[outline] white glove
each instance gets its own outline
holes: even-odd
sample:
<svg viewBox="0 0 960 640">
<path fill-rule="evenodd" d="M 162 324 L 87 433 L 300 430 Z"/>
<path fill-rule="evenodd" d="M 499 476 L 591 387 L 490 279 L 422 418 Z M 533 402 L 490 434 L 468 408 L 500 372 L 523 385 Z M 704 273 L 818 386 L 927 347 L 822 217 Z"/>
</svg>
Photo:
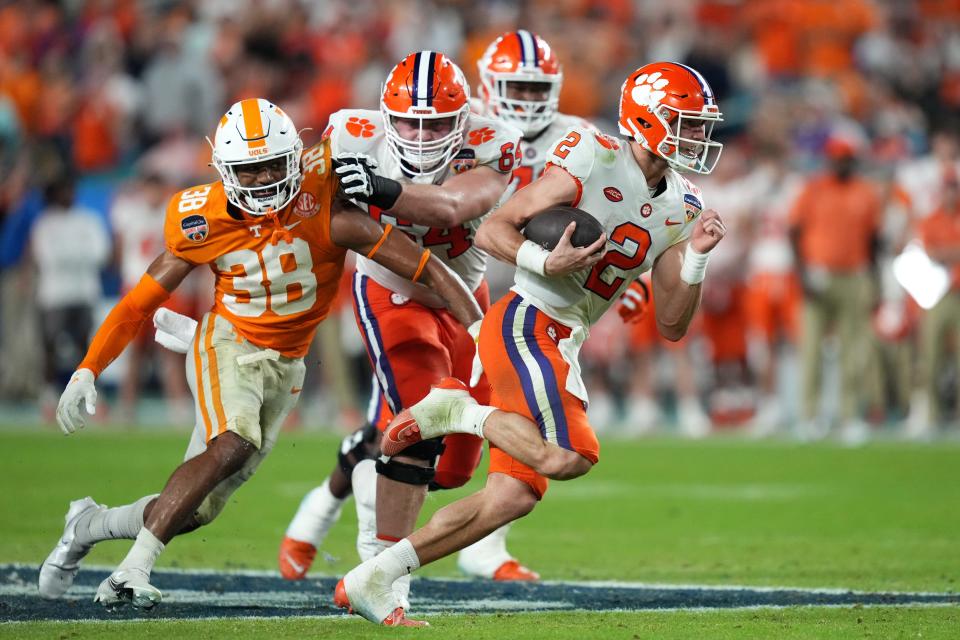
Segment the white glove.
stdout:
<svg viewBox="0 0 960 640">
<path fill-rule="evenodd" d="M 347 195 L 362 198 L 373 195 L 373 187 L 370 172 L 378 167 L 377 160 L 365 154 L 355 153 L 342 153 L 334 158 L 335 171 L 338 175 L 343 192 Z"/>
<path fill-rule="evenodd" d="M 81 368 L 75 372 L 61 395 L 56 412 L 57 422 L 64 434 L 68 435 L 85 426 L 85 419 L 79 406 L 82 401 L 85 405 L 86 412 L 90 415 L 95 415 L 97 394 L 94 383 L 95 377 L 91 369 Z"/>
<path fill-rule="evenodd" d="M 483 373 L 482 364 L 480 358 L 478 345 L 480 328 L 483 320 L 478 320 L 468 327 L 468 332 L 473 339 L 475 348 L 475 352 L 472 364 L 471 376 L 468 387 L 473 388 L 477 386 Z"/>
<path fill-rule="evenodd" d="M 176 353 L 187 353 L 195 335 L 198 323 L 194 319 L 162 307 L 154 313 L 153 320 L 156 329 L 155 340 L 164 347 Z"/>
</svg>

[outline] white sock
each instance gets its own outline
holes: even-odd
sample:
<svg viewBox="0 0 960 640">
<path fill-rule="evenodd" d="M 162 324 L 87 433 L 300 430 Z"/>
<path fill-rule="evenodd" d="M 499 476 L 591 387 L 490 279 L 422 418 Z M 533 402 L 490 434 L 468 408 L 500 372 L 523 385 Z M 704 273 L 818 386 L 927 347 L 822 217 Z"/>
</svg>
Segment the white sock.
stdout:
<svg viewBox="0 0 960 640">
<path fill-rule="evenodd" d="M 405 538 L 378 555 L 375 561 L 384 573 L 386 578 L 392 583 L 401 577 L 409 574 L 420 567 L 420 561 L 409 539 Z"/>
<path fill-rule="evenodd" d="M 311 490 L 302 500 L 296 514 L 286 530 L 286 536 L 302 542 L 307 542 L 317 547 L 322 543 L 332 526 L 339 520 L 345 499 L 336 498 L 329 490 L 329 478 L 326 478 L 322 485 Z"/>
<path fill-rule="evenodd" d="M 377 477 L 375 460 L 363 460 L 355 466 L 352 476 L 352 483 L 358 522 L 357 551 L 362 561 L 366 561 L 380 553 L 385 547 L 384 541 L 377 538 L 376 506 L 376 497 Z"/>
<path fill-rule="evenodd" d="M 469 404 L 463 409 L 461 426 L 463 431 L 476 435 L 482 438 L 484 437 L 483 428 L 486 420 L 497 408 L 491 406 L 475 404 Z"/>
<path fill-rule="evenodd" d="M 142 527 L 133 546 L 123 561 L 118 566 L 117 570 L 139 569 L 149 576 L 158 557 L 165 547 L 148 528 Z"/>
<path fill-rule="evenodd" d="M 150 501 L 157 497 L 157 493 L 142 498 L 131 504 L 104 510 L 97 510 L 92 513 L 81 518 L 76 527 L 76 538 L 79 544 L 88 546 L 104 540 L 119 539 L 135 539 L 143 526 L 145 508 Z"/>
<path fill-rule="evenodd" d="M 506 538 L 510 527 L 509 523 L 497 529 L 485 537 L 461 550 L 458 557 L 458 566 L 465 572 L 469 574 L 488 578 L 492 578 L 497 569 L 506 562 L 513 559 L 507 551 L 506 544 Z"/>
</svg>

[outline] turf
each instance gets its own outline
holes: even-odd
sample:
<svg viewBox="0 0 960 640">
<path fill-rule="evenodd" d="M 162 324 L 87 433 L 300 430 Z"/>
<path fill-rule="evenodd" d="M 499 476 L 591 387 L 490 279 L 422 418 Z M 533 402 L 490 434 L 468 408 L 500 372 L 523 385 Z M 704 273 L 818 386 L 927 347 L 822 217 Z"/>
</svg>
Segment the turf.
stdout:
<svg viewBox="0 0 960 640">
<path fill-rule="evenodd" d="M 548 579 L 626 580 L 662 583 L 851 588 L 863 590 L 956 591 L 960 567 L 956 532 L 960 530 L 960 449 L 954 443 L 935 447 L 887 442 L 850 450 L 827 444 L 813 446 L 723 438 L 694 443 L 674 440 L 604 441 L 600 463 L 588 476 L 566 483 L 553 483 L 542 505 L 510 531 L 510 550 Z M 88 495 L 113 506 L 159 490 L 186 447 L 185 433 L 89 431 L 72 436 L 0 429 L 0 509 L 0 562 L 39 563 L 57 539 L 68 500 Z M 928 637 L 959 622 L 955 608 L 863 610 L 860 624 L 848 609 L 802 609 L 698 613 L 535 614 L 500 616 L 439 616 L 435 626 L 451 625 L 451 637 L 509 637 L 511 629 L 528 628 L 529 637 L 564 637 L 572 629 L 588 630 L 588 637 L 687 637 L 691 634 L 794 637 L 894 637 L 913 629 Z M 278 542 L 303 493 L 320 482 L 334 463 L 335 438 L 285 433 L 271 457 L 213 526 L 173 541 L 157 566 L 274 569 Z M 288 629 L 355 636 L 359 621 L 202 622 L 205 637 L 234 633 L 237 625 L 264 626 L 256 635 L 283 637 Z M 340 575 L 355 564 L 355 519 L 350 507 L 324 546 L 329 561 L 318 560 L 317 572 Z M 109 637 L 129 626 L 73 625 L 0 626 L 0 634 L 57 633 L 61 637 Z M 121 560 L 129 544 L 120 542 L 98 545 L 87 562 L 109 566 Z M 136 635 L 176 633 L 177 623 L 138 623 Z M 423 570 L 424 575 L 456 576 L 455 563 L 449 558 Z M 628 625 L 621 635 L 599 635 L 599 616 Z M 464 492 L 430 494 L 424 516 Z M 688 635 L 669 635 L 685 628 Z"/>
<path fill-rule="evenodd" d="M 752 638 L 775 638 L 783 640 L 824 638 L 942 639 L 955 638 L 960 621 L 960 608 L 945 608 L 796 608 L 787 610 L 705 611 L 519 614 L 432 616 L 430 629 L 401 629 L 379 628 L 359 619 L 313 619 L 184 621 L 109 623 L 45 623 L 0 625 L 0 638 L 57 638 L 61 640 L 138 638 L 168 640 L 172 637 L 196 637 L 199 628 L 205 640 L 234 640 L 247 637 L 300 640 L 304 638 L 345 639 L 368 638 L 468 638 L 472 640 L 555 640 L 562 639 L 617 640 L 709 638 L 713 640 Z"/>
</svg>

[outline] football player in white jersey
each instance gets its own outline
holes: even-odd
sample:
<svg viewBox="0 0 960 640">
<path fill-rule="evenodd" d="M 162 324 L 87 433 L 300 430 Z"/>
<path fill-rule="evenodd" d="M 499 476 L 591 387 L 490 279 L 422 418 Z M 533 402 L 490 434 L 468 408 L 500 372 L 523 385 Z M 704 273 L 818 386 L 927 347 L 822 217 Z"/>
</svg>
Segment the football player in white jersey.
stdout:
<svg viewBox="0 0 960 640">
<path fill-rule="evenodd" d="M 547 41 L 532 32 L 521 30 L 502 34 L 492 42 L 477 63 L 480 77 L 479 98 L 472 98 L 472 111 L 518 127 L 522 133 L 522 157 L 500 202 L 505 202 L 513 193 L 542 175 L 549 155 L 557 140 L 573 127 L 594 128 L 592 124 L 579 117 L 558 112 L 559 95 L 563 77 L 561 65 Z M 462 550 L 458 556 L 458 566 L 464 574 L 495 579 L 538 579 L 537 573 L 523 573 L 524 567 L 515 563 L 505 547 L 509 525 L 505 525 L 476 543 Z M 491 265 L 497 267 L 506 269 L 508 265 Z"/>
<path fill-rule="evenodd" d="M 490 442 L 491 458 L 486 488 L 438 511 L 424 527 L 349 572 L 336 586 L 335 602 L 379 624 L 397 608 L 392 583 L 416 569 L 471 544 L 497 528 L 530 512 L 546 491 L 548 478 L 563 480 L 586 474 L 598 460 L 599 444 L 586 418 L 587 395 L 579 374 L 577 351 L 589 328 L 643 271 L 652 270 L 657 326 L 664 338 L 678 341 L 685 333 L 698 306 L 709 253 L 726 234 L 718 212 L 704 209 L 699 190 L 678 172 L 710 173 L 723 146 L 711 139 L 712 128 L 722 118 L 709 85 L 696 70 L 674 63 L 652 63 L 630 74 L 622 88 L 619 125 L 625 142 L 575 127 L 555 145 L 544 175 L 519 192 L 483 222 L 476 241 L 491 255 L 518 266 L 513 291 L 488 309 L 479 332 L 478 356 L 492 388 L 492 405 L 479 405 L 461 381 L 447 378 L 422 400 L 396 417 L 384 433 L 381 450 L 391 456 L 425 439 L 458 432 L 483 436 Z M 570 223 L 552 252 L 525 238 L 519 231 L 534 215 L 555 204 L 581 207 L 600 221 L 606 233 L 590 246 L 575 249 L 569 241 L 576 224 Z"/>
<path fill-rule="evenodd" d="M 484 309 L 489 305 L 489 293 L 484 279 L 486 256 L 472 241 L 482 219 L 499 200 L 520 157 L 520 131 L 511 125 L 469 112 L 469 88 L 460 69 L 441 52 L 423 51 L 408 55 L 390 73 L 383 89 L 380 111 L 344 110 L 333 114 L 327 130 L 344 192 L 383 224 L 404 233 L 429 250 L 462 279 Z M 338 466 L 324 484 L 306 495 L 280 546 L 280 572 L 290 580 L 304 577 L 319 544 L 337 518 L 352 481 L 359 521 L 358 551 L 365 560 L 412 531 L 429 486 L 452 489 L 466 483 L 481 458 L 482 439 L 464 434 L 429 442 L 388 460 L 371 460 L 379 436 L 369 428 L 343 443 Z M 423 398 L 432 386 L 448 375 L 469 376 L 475 350 L 473 337 L 452 324 L 441 300 L 426 287 L 402 280 L 360 256 L 353 284 L 355 312 L 376 376 L 376 389 L 389 411 L 379 412 L 378 428 L 382 431 L 393 415 Z M 507 555 L 508 577 L 525 579 L 538 577 Z M 483 384 L 477 388 L 479 397 L 486 397 Z"/>
</svg>

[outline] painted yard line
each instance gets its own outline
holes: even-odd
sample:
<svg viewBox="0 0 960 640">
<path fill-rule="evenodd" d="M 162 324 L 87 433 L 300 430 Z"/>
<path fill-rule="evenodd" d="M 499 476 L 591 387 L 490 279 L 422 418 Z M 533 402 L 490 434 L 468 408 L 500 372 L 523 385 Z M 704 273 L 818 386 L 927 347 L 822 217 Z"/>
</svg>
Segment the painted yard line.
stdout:
<svg viewBox="0 0 960 640">
<path fill-rule="evenodd" d="M 841 594 L 907 596 L 960 596 L 960 592 L 902 591 L 876 591 L 849 589 L 838 587 L 761 586 L 730 584 L 666 583 L 655 582 L 604 580 L 588 581 L 566 580 L 542 580 L 537 583 L 544 586 L 622 589 L 663 590 L 744 591 L 768 593 L 787 592 L 832 595 Z M 289 587 L 294 591 L 300 590 L 302 585 L 329 580 L 339 579 L 339 575 L 312 574 L 304 581 L 287 581 L 282 579 L 277 570 L 189 568 L 164 568 L 153 571 L 153 576 L 180 575 L 220 579 L 236 577 L 269 578 Z M 23 571 L 32 575 L 37 573 L 38 566 L 22 563 L 0 564 L 0 593 L 9 571 Z M 487 581 L 464 577 L 426 577 L 414 576 L 414 584 L 421 580 L 427 580 L 446 583 L 491 584 Z M 102 573 L 103 577 L 98 579 L 94 585 L 94 591 L 99 582 L 117 567 L 109 565 L 83 565 L 82 574 Z M 35 581 L 29 584 L 35 586 Z"/>
</svg>

